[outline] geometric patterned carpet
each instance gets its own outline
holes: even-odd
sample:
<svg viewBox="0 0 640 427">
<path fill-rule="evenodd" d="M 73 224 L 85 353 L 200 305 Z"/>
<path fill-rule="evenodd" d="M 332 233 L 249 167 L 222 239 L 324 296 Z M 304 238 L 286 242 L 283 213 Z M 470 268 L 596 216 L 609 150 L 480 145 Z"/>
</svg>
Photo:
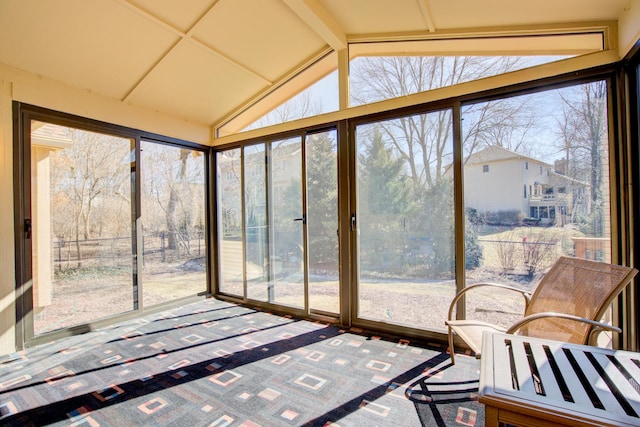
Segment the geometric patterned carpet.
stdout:
<svg viewBox="0 0 640 427">
<path fill-rule="evenodd" d="M 29 349 L 0 358 L 0 425 L 15 426 L 244 426 L 471 426 L 484 424 L 484 407 L 477 402 L 479 363 L 475 358 L 457 354 L 455 367 L 442 347 L 397 338 L 372 335 L 358 329 L 342 330 L 338 326 L 280 316 L 214 299 L 202 301 Z"/>
</svg>

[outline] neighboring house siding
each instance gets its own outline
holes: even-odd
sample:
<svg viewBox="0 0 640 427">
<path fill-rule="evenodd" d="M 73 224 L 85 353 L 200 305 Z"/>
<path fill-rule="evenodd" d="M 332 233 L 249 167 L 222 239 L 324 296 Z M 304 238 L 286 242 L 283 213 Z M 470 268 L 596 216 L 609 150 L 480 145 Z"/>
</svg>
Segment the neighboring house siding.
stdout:
<svg viewBox="0 0 640 427">
<path fill-rule="evenodd" d="M 576 213 L 586 208 L 586 202 L 583 197 L 576 201 L 575 194 L 588 194 L 588 185 L 555 172 L 552 165 L 495 146 L 491 146 L 470 156 L 465 165 L 465 206 L 481 212 L 518 211 L 523 218 L 533 216 L 541 219 L 541 223 L 558 223 L 562 224 L 573 221 Z"/>
<path fill-rule="evenodd" d="M 522 182 L 518 179 L 521 175 L 521 171 L 519 161 L 506 161 L 490 162 L 467 165 L 465 169 L 465 202 L 467 207 L 474 208 L 479 211 L 495 211 L 519 209 L 522 204 Z M 489 172 L 483 172 L 483 165 L 489 165 Z"/>
</svg>

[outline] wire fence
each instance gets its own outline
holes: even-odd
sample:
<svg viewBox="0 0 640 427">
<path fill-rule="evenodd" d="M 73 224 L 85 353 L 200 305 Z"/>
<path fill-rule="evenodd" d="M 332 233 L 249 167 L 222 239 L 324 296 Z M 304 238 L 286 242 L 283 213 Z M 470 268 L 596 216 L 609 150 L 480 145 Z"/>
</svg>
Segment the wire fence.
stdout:
<svg viewBox="0 0 640 427">
<path fill-rule="evenodd" d="M 103 267 L 121 267 L 132 263 L 135 255 L 133 243 L 131 237 L 115 237 L 113 238 L 104 238 L 73 240 L 56 239 L 53 243 L 53 259 L 56 271 L 63 271 L 69 268 L 75 268 L 84 266 Z M 144 235 L 141 240 L 142 244 L 141 250 L 143 267 L 146 263 L 172 263 L 206 256 L 206 244 L 203 232 L 187 234 L 178 232 L 174 233 L 164 232 L 152 235 Z"/>
</svg>

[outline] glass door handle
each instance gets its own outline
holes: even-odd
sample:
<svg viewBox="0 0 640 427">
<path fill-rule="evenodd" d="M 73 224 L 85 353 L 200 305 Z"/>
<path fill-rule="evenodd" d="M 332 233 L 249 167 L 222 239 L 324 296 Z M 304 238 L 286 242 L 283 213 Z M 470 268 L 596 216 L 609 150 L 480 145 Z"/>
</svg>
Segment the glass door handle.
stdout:
<svg viewBox="0 0 640 427">
<path fill-rule="evenodd" d="M 303 217 L 298 218 L 294 218 L 293 221 L 302 221 L 303 224 L 306 224 L 306 215 L 301 216 Z"/>
<path fill-rule="evenodd" d="M 24 221 L 24 230 L 26 240 L 31 238 L 32 228 L 32 223 L 31 219 L 27 218 L 25 218 Z"/>
</svg>

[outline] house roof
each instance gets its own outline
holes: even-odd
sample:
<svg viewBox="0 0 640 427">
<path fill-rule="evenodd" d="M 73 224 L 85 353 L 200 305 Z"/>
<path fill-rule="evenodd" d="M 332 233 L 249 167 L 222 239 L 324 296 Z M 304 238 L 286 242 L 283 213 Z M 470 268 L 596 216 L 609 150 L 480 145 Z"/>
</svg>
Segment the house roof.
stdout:
<svg viewBox="0 0 640 427">
<path fill-rule="evenodd" d="M 244 110 L 266 95 L 282 89 L 283 95 L 272 99 L 274 105 L 337 67 L 341 52 L 348 46 L 360 46 L 349 55 L 374 55 L 373 42 L 386 42 L 385 49 L 401 54 L 411 53 L 399 42 L 405 40 L 437 40 L 447 44 L 438 54 L 462 54 L 470 46 L 452 49 L 450 43 L 464 36 L 484 40 L 487 36 L 506 35 L 512 37 L 494 52 L 528 51 L 536 54 L 536 43 L 522 44 L 527 35 L 549 32 L 588 33 L 603 27 L 612 28 L 637 0 L 540 0 L 533 2 L 506 0 L 117 0 L 0 0 L 0 73 L 3 66 L 27 72 L 128 105 L 139 107 L 215 128 Z M 310 73 L 308 79 L 284 89 L 304 69 L 328 59 L 330 65 Z M 616 47 L 615 34 L 610 32 L 602 42 L 606 49 Z"/>
<path fill-rule="evenodd" d="M 496 145 L 492 145 L 474 153 L 467 158 L 464 165 L 484 164 L 515 159 L 527 161 L 550 167 L 549 164 L 533 158 L 529 157 L 523 155 Z"/>
</svg>

